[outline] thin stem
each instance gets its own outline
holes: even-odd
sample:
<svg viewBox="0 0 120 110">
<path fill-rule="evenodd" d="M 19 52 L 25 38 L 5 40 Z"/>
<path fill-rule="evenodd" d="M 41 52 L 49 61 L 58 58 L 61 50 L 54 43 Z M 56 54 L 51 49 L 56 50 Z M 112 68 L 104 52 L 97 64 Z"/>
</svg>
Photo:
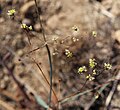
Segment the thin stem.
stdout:
<svg viewBox="0 0 120 110">
<path fill-rule="evenodd" d="M 101 84 L 92 89 L 89 90 L 90 92 L 99 88 L 105 85 L 106 84 L 107 84 L 116 80 L 120 80 L 118 77 L 118 79 L 116 78 L 112 79 L 111 79 L 107 81 L 103 84 Z M 82 91 L 80 90 L 78 90 L 78 91 L 64 98 L 59 100 L 60 103 L 67 99 L 71 98 L 77 95 Z"/>
<path fill-rule="evenodd" d="M 40 28 L 41 26 L 43 37 L 43 38 L 46 43 L 46 39 L 44 29 L 42 23 L 41 16 L 40 15 L 42 14 L 39 13 L 37 1 L 35 0 L 34 0 L 35 2 L 36 9 L 38 17 Z"/>
<path fill-rule="evenodd" d="M 46 39 L 44 29 L 42 23 L 41 16 L 40 15 L 42 14 L 39 13 L 37 1 L 35 0 L 34 0 L 35 2 L 36 9 L 39 21 L 40 26 L 42 30 L 42 33 L 45 44 L 46 43 L 45 48 L 46 47 L 48 55 L 49 60 L 50 72 L 50 91 L 48 100 L 49 106 L 51 102 L 52 90 L 52 75 L 53 71 L 52 66 L 52 61 L 51 57 L 50 50 L 47 43 L 46 42 Z"/>
<path fill-rule="evenodd" d="M 45 81 L 47 82 L 49 86 L 51 86 L 43 71 L 39 64 L 35 61 L 35 59 L 31 57 L 34 62 L 41 72 L 43 77 L 44 77 Z M 53 89 L 52 87 L 52 91 L 58 103 L 58 99 L 54 90 Z"/>
</svg>

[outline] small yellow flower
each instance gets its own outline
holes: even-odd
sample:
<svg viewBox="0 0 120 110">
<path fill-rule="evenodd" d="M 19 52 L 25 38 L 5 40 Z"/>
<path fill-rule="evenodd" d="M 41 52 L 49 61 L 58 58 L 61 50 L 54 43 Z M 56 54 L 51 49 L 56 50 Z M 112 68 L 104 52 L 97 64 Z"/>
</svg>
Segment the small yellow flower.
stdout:
<svg viewBox="0 0 120 110">
<path fill-rule="evenodd" d="M 97 92 L 95 95 L 95 99 L 98 99 L 100 94 Z"/>
<path fill-rule="evenodd" d="M 33 30 L 32 26 L 27 27 L 30 29 L 28 30 Z"/>
<path fill-rule="evenodd" d="M 9 9 L 7 14 L 10 16 L 14 16 L 15 12 L 16 12 L 15 9 L 11 9 L 10 11 Z"/>
<path fill-rule="evenodd" d="M 72 52 L 71 52 L 67 49 L 65 49 L 65 54 L 68 58 L 72 57 Z"/>
<path fill-rule="evenodd" d="M 98 64 L 95 62 L 95 59 L 89 59 L 89 65 L 92 69 L 93 68 Z"/>
<path fill-rule="evenodd" d="M 97 32 L 96 31 L 92 31 L 92 35 L 93 37 L 97 37 Z"/>
<path fill-rule="evenodd" d="M 25 24 L 21 24 L 21 28 L 23 29 L 27 29 L 29 27 Z"/>
<path fill-rule="evenodd" d="M 112 65 L 108 63 L 104 63 L 104 67 L 107 71 L 108 70 L 112 69 Z"/>
<path fill-rule="evenodd" d="M 87 71 L 86 67 L 84 66 L 83 66 L 78 69 L 78 73 L 82 73 Z"/>
<path fill-rule="evenodd" d="M 24 24 L 21 24 L 21 28 L 23 29 L 32 30 L 32 26 L 29 26 L 29 28 L 26 24 L 22 23 Z"/>
<path fill-rule="evenodd" d="M 95 75 L 97 74 L 96 70 L 94 69 L 92 74 Z"/>
<path fill-rule="evenodd" d="M 86 76 L 86 80 L 87 79 L 90 81 L 94 80 L 95 78 L 89 74 L 90 75 Z"/>
</svg>

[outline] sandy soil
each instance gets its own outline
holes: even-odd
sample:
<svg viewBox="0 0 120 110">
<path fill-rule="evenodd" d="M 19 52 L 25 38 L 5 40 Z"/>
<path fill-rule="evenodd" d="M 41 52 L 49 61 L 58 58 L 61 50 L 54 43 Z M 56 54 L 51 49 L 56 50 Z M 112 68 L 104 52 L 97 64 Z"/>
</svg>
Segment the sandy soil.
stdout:
<svg viewBox="0 0 120 110">
<path fill-rule="evenodd" d="M 112 72 L 104 72 L 92 82 L 88 82 L 81 92 L 91 89 L 99 85 L 103 84 L 112 77 L 116 77 L 119 73 L 120 67 L 120 0 L 50 0 L 38 0 L 38 4 L 42 19 L 42 23 L 44 28 L 47 41 L 51 51 L 53 66 L 53 86 L 59 99 L 61 99 L 69 95 L 78 91 L 83 85 L 85 81 L 85 76 L 81 76 L 77 74 L 77 70 L 80 66 L 84 65 L 88 66 L 88 59 L 94 57 L 99 62 L 100 66 L 105 62 L 110 62 L 113 66 Z M 43 109 L 36 104 L 35 100 L 31 92 L 39 94 L 47 103 L 49 91 L 49 87 L 38 68 L 31 58 L 34 58 L 41 67 L 45 75 L 49 80 L 49 68 L 48 57 L 47 52 L 45 47 L 40 48 L 40 49 L 29 54 L 30 57 L 25 56 L 32 50 L 45 44 L 42 37 L 41 28 L 38 21 L 35 7 L 34 0 L 26 0 L 22 1 L 16 0 L 1 0 L 0 3 L 0 63 L 0 110 L 39 110 Z M 119 81 L 114 85 L 115 81 L 104 88 L 104 89 L 96 101 L 94 97 L 98 90 L 93 91 L 86 94 L 78 97 L 75 101 L 69 101 L 60 105 L 60 110 L 102 110 L 107 108 L 106 101 L 112 89 L 112 87 L 115 86 L 115 90 L 112 98 L 110 102 L 109 110 L 119 110 L 120 108 L 119 101 L 120 103 L 120 83 Z M 17 85 L 11 76 L 3 63 L 3 62 L 7 65 L 15 76 L 27 89 L 27 95 L 31 98 L 32 102 L 26 102 Z M 30 38 L 32 43 L 29 47 L 28 38 L 25 32 L 20 28 L 20 22 L 25 23 L 33 26 L 33 30 L 30 34 Z M 11 20 L 7 15 L 7 11 L 12 8 L 16 8 L 15 20 Z M 73 58 L 67 58 L 65 55 L 65 49 L 69 49 L 73 54 Z M 91 37 L 91 31 L 95 31 L 98 33 L 95 39 Z M 75 33 L 71 27 L 77 26 L 79 30 Z M 79 39 L 79 41 L 73 42 L 73 38 Z M 54 104 L 55 98 L 53 95 L 52 100 Z M 53 38 L 58 40 L 53 42 Z M 64 39 L 64 43 L 60 43 L 63 41 Z M 59 83 L 59 79 L 61 80 Z M 30 105 L 28 108 L 28 104 Z"/>
</svg>

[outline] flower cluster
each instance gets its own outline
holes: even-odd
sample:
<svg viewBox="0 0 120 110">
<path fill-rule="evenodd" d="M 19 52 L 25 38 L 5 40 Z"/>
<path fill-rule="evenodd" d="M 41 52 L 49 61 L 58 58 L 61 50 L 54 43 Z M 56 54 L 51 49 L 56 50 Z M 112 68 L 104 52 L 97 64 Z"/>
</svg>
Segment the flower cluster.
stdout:
<svg viewBox="0 0 120 110">
<path fill-rule="evenodd" d="M 95 59 L 89 59 L 89 65 L 92 69 L 93 68 L 98 64 L 95 62 Z"/>
<path fill-rule="evenodd" d="M 112 65 L 108 63 L 104 63 L 104 68 L 107 70 L 111 70 L 112 69 Z"/>
<path fill-rule="evenodd" d="M 72 52 L 69 51 L 71 50 L 65 49 L 65 54 L 68 58 L 72 57 L 73 53 L 72 55 Z"/>
<path fill-rule="evenodd" d="M 84 66 L 83 66 L 78 69 L 78 73 L 82 74 L 82 73 L 87 71 L 86 67 Z"/>
<path fill-rule="evenodd" d="M 23 29 L 32 30 L 32 26 L 28 26 L 25 24 L 21 24 L 21 28 Z"/>
<path fill-rule="evenodd" d="M 97 69 L 96 68 L 97 64 L 94 58 L 90 59 L 89 60 L 89 64 L 90 70 L 93 70 L 91 72 L 87 74 L 86 79 L 90 81 L 93 81 L 94 80 L 96 75 L 98 75 Z M 88 71 L 86 67 L 87 66 L 83 66 L 78 68 L 78 73 L 80 74 L 84 73 Z M 104 68 L 102 69 L 108 70 L 112 69 L 112 65 L 108 63 L 104 63 Z"/>
<path fill-rule="evenodd" d="M 15 9 L 8 10 L 8 14 L 7 12 L 8 16 L 14 16 L 15 12 L 16 12 Z"/>
</svg>

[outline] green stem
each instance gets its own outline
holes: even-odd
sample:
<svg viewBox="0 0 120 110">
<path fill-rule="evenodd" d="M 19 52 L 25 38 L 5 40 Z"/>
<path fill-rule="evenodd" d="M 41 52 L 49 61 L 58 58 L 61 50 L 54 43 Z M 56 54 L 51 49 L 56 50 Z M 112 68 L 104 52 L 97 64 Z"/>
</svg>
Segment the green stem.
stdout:
<svg viewBox="0 0 120 110">
<path fill-rule="evenodd" d="M 51 57 L 50 50 L 47 43 L 46 42 L 46 39 L 44 29 L 42 23 L 41 17 L 38 9 L 37 1 L 35 0 L 34 0 L 35 2 L 36 9 L 39 20 L 40 27 L 41 27 L 44 41 L 46 44 L 45 47 L 46 47 L 48 55 L 49 60 L 50 72 L 50 91 L 48 101 L 49 105 L 51 103 L 52 89 L 52 71 L 53 73 L 52 65 L 52 61 Z"/>
</svg>

